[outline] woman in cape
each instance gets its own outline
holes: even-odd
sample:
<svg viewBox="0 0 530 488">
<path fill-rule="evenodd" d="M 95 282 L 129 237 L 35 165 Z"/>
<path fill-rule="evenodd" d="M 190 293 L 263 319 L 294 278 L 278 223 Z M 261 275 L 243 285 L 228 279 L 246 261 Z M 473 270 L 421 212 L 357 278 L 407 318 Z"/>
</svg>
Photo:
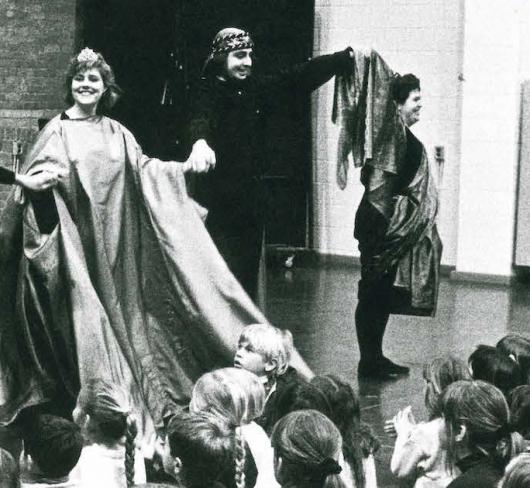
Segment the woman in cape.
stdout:
<svg viewBox="0 0 530 488">
<path fill-rule="evenodd" d="M 184 179 L 186 164 L 162 161 L 145 156 L 131 133 L 118 122 L 103 115 L 119 95 L 112 70 L 101 55 L 85 47 L 71 62 L 66 79 L 67 100 L 72 106 L 49 122 L 28 154 L 21 173 L 33 172 L 51 165 L 64 174 L 56 188 L 39 194 L 13 193 L 3 212 L 0 229 L 0 307 L 4 313 L 0 325 L 0 425 L 9 424 L 24 407 L 50 402 L 58 413 L 71 413 L 79 387 L 92 378 L 101 378 L 124 385 L 131 393 L 135 409 L 158 424 L 173 410 L 187 403 L 193 380 L 209 369 L 230 364 L 242 325 L 266 320 L 248 298 L 223 261 L 202 224 L 203 211 L 187 196 Z"/>
</svg>

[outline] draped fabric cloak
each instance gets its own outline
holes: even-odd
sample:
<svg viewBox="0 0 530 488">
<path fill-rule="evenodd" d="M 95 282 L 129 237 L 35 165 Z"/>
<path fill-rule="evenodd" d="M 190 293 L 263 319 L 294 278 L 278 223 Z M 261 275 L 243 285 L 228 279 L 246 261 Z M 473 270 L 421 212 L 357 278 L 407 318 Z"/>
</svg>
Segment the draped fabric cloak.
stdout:
<svg viewBox="0 0 530 488">
<path fill-rule="evenodd" d="M 159 424 L 168 412 L 186 403 L 194 380 L 206 370 L 231 364 L 241 327 L 247 324 L 266 321 L 227 268 L 202 223 L 200 207 L 188 197 L 180 164 L 146 158 L 130 132 L 114 120 L 99 116 L 81 120 L 62 120 L 58 115 L 45 127 L 26 159 L 24 170 L 51 163 L 64 168 L 68 176 L 46 198 L 13 192 L 1 216 L 0 237 L 0 426 L 10 423 L 22 408 L 64 395 L 75 398 L 80 387 L 90 378 L 99 377 L 124 385 L 131 391 L 136 409 Z"/>
<path fill-rule="evenodd" d="M 365 191 L 363 200 L 374 208 L 386 221 L 386 231 L 375 249 L 371 249 L 369 273 L 380 277 L 387 273 L 395 273 L 393 287 L 397 299 L 391 305 L 391 313 L 430 315 L 435 313 L 439 280 L 439 270 L 442 248 L 436 225 L 438 194 L 435 177 L 423 145 L 408 133 L 421 146 L 413 175 L 405 176 L 410 170 L 411 161 L 407 161 L 407 131 L 391 92 L 391 84 L 394 74 L 377 52 L 372 51 L 368 54 L 355 50 L 353 64 L 349 73 L 336 78 L 333 112 L 332 119 L 340 126 L 338 153 L 338 173 L 346 177 L 348 168 L 348 158 L 351 154 L 355 166 L 369 170 L 361 172 Z M 395 183 L 400 181 L 407 180 L 404 189 Z"/>
</svg>

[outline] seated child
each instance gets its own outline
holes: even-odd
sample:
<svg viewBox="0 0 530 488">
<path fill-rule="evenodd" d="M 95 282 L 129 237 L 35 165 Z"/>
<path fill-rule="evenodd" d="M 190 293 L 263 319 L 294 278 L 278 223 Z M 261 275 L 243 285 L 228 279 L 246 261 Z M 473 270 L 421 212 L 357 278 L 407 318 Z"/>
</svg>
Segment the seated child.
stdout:
<svg viewBox="0 0 530 488">
<path fill-rule="evenodd" d="M 269 435 L 275 423 L 280 417 L 277 413 L 276 408 L 277 400 L 283 389 L 290 383 L 302 381 L 295 369 L 289 365 L 294 347 L 291 331 L 281 330 L 273 326 L 265 324 L 251 324 L 244 328 L 239 339 L 233 365 L 237 368 L 242 368 L 252 372 L 258 376 L 264 384 L 266 395 L 265 405 L 263 413 L 257 421 Z"/>
<path fill-rule="evenodd" d="M 4 449 L 0 448 L 0 488 L 20 488 L 19 466 L 9 452 Z"/>
<path fill-rule="evenodd" d="M 446 387 L 440 399 L 440 409 L 445 428 L 448 457 L 448 461 L 453 465 L 457 465 L 461 473 L 447 486 L 451 488 L 497 488 L 499 482 L 509 461 L 520 452 L 520 435 L 511 432 L 509 421 L 509 409 L 503 393 L 489 382 L 477 381 L 457 381 Z"/>
<path fill-rule="evenodd" d="M 524 453 L 513 458 L 507 466 L 503 477 L 499 485 L 499 488 L 528 488 L 530 485 L 530 454 Z"/>
<path fill-rule="evenodd" d="M 234 436 L 241 434 L 241 438 L 246 454 L 243 458 L 244 462 L 244 473 L 249 487 L 264 488 L 273 488 L 277 485 L 274 478 L 273 459 L 273 454 L 269 439 L 263 429 L 253 421 L 262 414 L 265 397 L 265 391 L 262 383 L 256 375 L 244 369 L 230 368 L 223 368 L 203 375 L 196 383 L 193 389 L 190 404 L 190 412 L 195 413 L 203 412 L 211 415 L 223 423 L 234 432 Z"/>
<path fill-rule="evenodd" d="M 274 452 L 275 477 L 282 487 L 297 488 L 342 488 L 346 486 L 340 476 L 342 459 L 342 441 L 340 433 L 331 420 L 323 414 L 314 410 L 299 410 L 291 413 L 280 419 L 273 429 L 271 440 Z"/>
<path fill-rule="evenodd" d="M 442 419 L 438 405 L 440 397 L 445 388 L 456 381 L 472 379 L 464 361 L 450 356 L 445 358 L 438 358 L 425 365 L 423 371 L 423 377 L 425 382 L 424 399 L 429 418 L 428 422 L 415 423 L 410 407 L 401 410 L 385 427 L 385 431 L 391 434 L 395 432 L 397 436 L 391 461 L 391 470 L 399 478 L 414 484 L 415 488 L 425 487 L 438 488 L 447 486 L 459 473 L 458 469 L 448 462 L 447 445 L 445 441 L 445 425 Z"/>
<path fill-rule="evenodd" d="M 168 424 L 165 451 L 162 457 L 165 471 L 173 477 L 180 488 L 224 487 L 241 486 L 245 482 L 244 465 L 245 449 L 241 448 L 242 439 L 238 430 L 229 428 L 226 423 L 210 414 L 204 413 L 194 413 L 182 411 L 175 414 Z"/>
<path fill-rule="evenodd" d="M 109 488 L 123 488 L 146 482 L 144 459 L 136 447 L 135 440 L 137 433 L 136 421 L 130 412 L 130 405 L 128 395 L 121 387 L 103 380 L 91 380 L 81 389 L 73 415 L 74 421 L 80 426 L 85 437 L 85 442 L 78 465 L 75 469 L 75 473 L 80 482 L 82 487 L 91 488 L 97 486 Z"/>
<path fill-rule="evenodd" d="M 311 381 L 311 385 L 313 385 L 323 393 L 326 398 L 330 408 L 328 416 L 339 430 L 342 437 L 342 450 L 345 462 L 342 477 L 348 487 L 363 488 L 377 488 L 377 481 L 374 454 L 381 445 L 373 434 L 369 426 L 361 422 L 361 412 L 358 398 L 350 384 L 333 375 L 315 376 Z"/>
<path fill-rule="evenodd" d="M 468 361 L 473 379 L 478 380 L 486 381 L 494 385 L 498 388 L 506 395 L 510 390 L 523 383 L 522 373 L 519 365 L 514 358 L 507 356 L 499 351 L 496 347 L 484 345 L 479 345 L 470 356 Z"/>
<path fill-rule="evenodd" d="M 508 334 L 497 343 L 496 348 L 502 353 L 510 357 L 516 361 L 520 367 L 523 378 L 523 383 L 530 384 L 530 338 L 517 334 Z"/>
<path fill-rule="evenodd" d="M 79 428 L 75 423 L 57 416 L 45 414 L 38 414 L 26 423 L 23 434 L 24 446 L 24 451 L 21 456 L 22 480 L 22 487 L 32 488 L 43 487 L 76 487 L 80 485 L 68 476 L 77 463 L 80 457 L 83 444 L 83 437 Z"/>
</svg>

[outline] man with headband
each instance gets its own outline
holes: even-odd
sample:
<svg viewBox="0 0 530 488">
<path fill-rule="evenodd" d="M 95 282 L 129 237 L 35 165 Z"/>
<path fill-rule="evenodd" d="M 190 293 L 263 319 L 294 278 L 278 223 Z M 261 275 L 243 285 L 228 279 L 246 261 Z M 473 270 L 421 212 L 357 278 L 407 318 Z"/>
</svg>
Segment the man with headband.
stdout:
<svg viewBox="0 0 530 488">
<path fill-rule="evenodd" d="M 211 51 L 204 65 L 202 78 L 193 112 L 190 130 L 193 146 L 189 161 L 194 172 L 199 173 L 195 197 L 209 212 L 206 223 L 209 232 L 229 267 L 251 297 L 256 300 L 258 273 L 263 237 L 266 198 L 263 177 L 268 167 L 265 154 L 265 134 L 264 125 L 267 114 L 267 108 L 279 103 L 283 96 L 295 97 L 306 96 L 347 67 L 351 60 L 352 52 L 351 48 L 329 55 L 320 56 L 273 75 L 261 77 L 253 74 L 253 52 L 254 44 L 249 33 L 237 28 L 226 28 L 217 33 L 211 45 Z"/>
</svg>

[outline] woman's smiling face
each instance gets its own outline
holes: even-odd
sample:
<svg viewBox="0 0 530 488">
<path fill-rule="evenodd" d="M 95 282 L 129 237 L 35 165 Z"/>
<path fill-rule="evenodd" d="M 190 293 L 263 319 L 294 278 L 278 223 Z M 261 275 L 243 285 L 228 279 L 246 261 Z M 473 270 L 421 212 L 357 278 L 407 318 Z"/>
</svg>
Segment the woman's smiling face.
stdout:
<svg viewBox="0 0 530 488">
<path fill-rule="evenodd" d="M 82 107 L 96 107 L 105 91 L 105 86 L 101 74 L 97 68 L 91 68 L 80 72 L 75 75 L 72 80 L 71 90 L 73 99 L 75 104 Z"/>
</svg>

